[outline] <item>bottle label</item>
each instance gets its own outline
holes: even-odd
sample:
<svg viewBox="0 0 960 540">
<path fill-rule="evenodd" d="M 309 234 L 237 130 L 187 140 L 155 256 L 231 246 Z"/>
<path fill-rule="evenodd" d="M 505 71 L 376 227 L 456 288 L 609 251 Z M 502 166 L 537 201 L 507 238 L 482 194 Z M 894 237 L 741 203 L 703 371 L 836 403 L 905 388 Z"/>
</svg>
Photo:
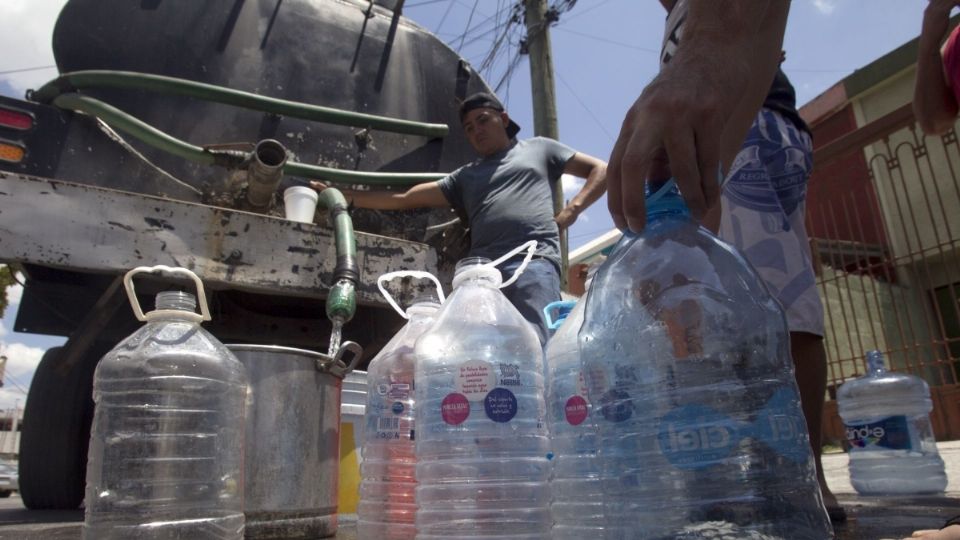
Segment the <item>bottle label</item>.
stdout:
<svg viewBox="0 0 960 540">
<path fill-rule="evenodd" d="M 690 405 L 673 410 L 661 418 L 658 439 L 660 451 L 673 466 L 683 469 L 700 469 L 708 467 L 725 458 L 740 439 L 739 428 L 736 424 L 717 411 L 701 405 Z"/>
<path fill-rule="evenodd" d="M 750 435 L 756 439 L 762 441 L 778 454 L 795 462 L 803 462 L 811 458 L 809 436 L 803 415 L 799 397 L 793 390 L 782 388 L 774 393 L 760 412 L 750 428 Z"/>
<path fill-rule="evenodd" d="M 851 446 L 851 451 L 905 450 L 912 450 L 910 427 L 906 415 L 888 417 L 875 422 L 868 423 L 862 422 L 855 422 L 851 424 L 845 424 L 846 437 Z"/>
<path fill-rule="evenodd" d="M 519 364 L 513 363 L 499 363 L 500 377 L 500 382 L 499 386 L 506 387 L 517 387 L 521 386 Z"/>
<path fill-rule="evenodd" d="M 375 438 L 382 440 L 396 440 L 405 439 L 414 440 L 414 420 L 410 418 L 406 418 L 385 416 L 380 416 L 376 418 L 376 431 Z"/>
<path fill-rule="evenodd" d="M 518 403 L 514 394 L 509 390 L 505 388 L 495 388 L 488 393 L 484 399 L 484 409 L 488 418 L 499 423 L 506 423 L 516 416 L 518 409 Z"/>
<path fill-rule="evenodd" d="M 412 384 L 404 382 L 390 382 L 392 383 L 378 385 L 377 390 L 379 394 L 393 400 L 405 400 L 410 398 L 412 389 Z"/>
<path fill-rule="evenodd" d="M 470 403 L 465 395 L 457 393 L 450 393 L 442 400 L 441 407 L 441 416 L 444 422 L 450 425 L 458 425 L 464 422 L 468 417 L 470 413 Z"/>
<path fill-rule="evenodd" d="M 490 391 L 496 387 L 496 374 L 491 364 L 482 360 L 470 360 L 460 365 L 456 381 L 457 392 L 465 397 L 470 401 L 482 401 Z"/>
<path fill-rule="evenodd" d="M 413 382 L 408 376 L 399 376 L 394 380 L 392 375 L 390 380 L 385 380 L 376 385 L 375 392 L 368 396 L 369 400 L 367 404 L 367 429 L 368 437 L 384 440 L 397 440 L 406 439 L 413 440 L 414 430 L 413 408 L 406 403 L 411 397 Z"/>
<path fill-rule="evenodd" d="M 682 469 L 702 469 L 714 465 L 728 457 L 743 439 L 751 438 L 766 445 L 779 455 L 796 462 L 801 462 L 809 458 L 809 438 L 803 422 L 799 401 L 794 391 L 782 388 L 773 394 L 752 422 L 738 422 L 711 408 L 700 404 L 689 405 L 672 410 L 661 418 L 658 437 L 660 451 L 672 465 Z"/>
<path fill-rule="evenodd" d="M 580 395 L 574 395 L 567 400 L 564 407 L 565 417 L 569 424 L 575 426 L 582 424 L 586 419 L 588 415 L 588 405 L 585 399 Z"/>
</svg>

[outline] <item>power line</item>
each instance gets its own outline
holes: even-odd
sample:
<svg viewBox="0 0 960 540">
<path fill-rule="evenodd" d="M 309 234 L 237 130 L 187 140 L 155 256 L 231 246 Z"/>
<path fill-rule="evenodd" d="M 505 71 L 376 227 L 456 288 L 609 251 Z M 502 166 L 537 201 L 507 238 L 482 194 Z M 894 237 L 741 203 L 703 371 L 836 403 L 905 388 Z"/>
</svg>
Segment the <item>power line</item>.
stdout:
<svg viewBox="0 0 960 540">
<path fill-rule="evenodd" d="M 502 51 L 501 47 L 505 42 L 509 43 L 508 39 L 511 28 L 518 20 L 515 13 L 507 16 L 505 21 L 497 26 L 500 31 L 494 41 L 492 47 L 485 57 L 480 66 L 480 71 L 487 69 L 491 71 Z M 506 11 L 505 10 L 498 10 L 498 20 L 500 14 Z M 515 7 L 512 9 L 515 11 Z"/>
<path fill-rule="evenodd" d="M 461 37 L 461 41 L 460 45 L 457 49 L 458 54 L 461 51 L 466 34 L 469 31 L 476 8 L 480 0 L 475 0 L 474 3 L 473 8 L 470 13 L 464 33 Z"/>
<path fill-rule="evenodd" d="M 43 70 L 48 69 L 55 69 L 58 67 L 55 65 L 46 65 L 44 66 L 39 66 L 0 71 L 0 75 L 5 75 L 26 72 Z"/>
<path fill-rule="evenodd" d="M 474 37 L 468 42 L 461 44 L 461 48 L 472 43 L 493 32 L 497 29 L 496 21 L 500 20 L 499 19 L 500 12 L 499 8 L 495 15 L 487 16 L 475 9 L 471 11 L 471 21 L 474 13 L 478 13 L 485 18 L 475 26 L 471 26 L 469 22 L 464 32 L 454 37 L 447 42 L 451 44 L 458 40 L 463 40 L 468 37 L 470 37 L 475 33 L 485 31 L 481 35 Z M 490 23 L 494 23 L 494 28 L 484 31 L 484 28 Z"/>
<path fill-rule="evenodd" d="M 603 124 L 572 88 L 558 72 L 556 74 L 561 83 L 565 86 L 602 131 L 606 134 L 611 141 L 617 139 L 609 132 L 607 130 Z"/>
<path fill-rule="evenodd" d="M 477 35 L 462 43 L 462 48 L 473 44 L 492 34 L 496 34 L 504 28 L 504 24 L 498 24 L 498 25 Z M 454 41 L 459 38 L 465 38 L 476 32 L 479 32 L 485 23 L 481 23 L 468 32 L 454 39 Z M 492 41 L 496 41 L 496 37 L 495 39 Z"/>
<path fill-rule="evenodd" d="M 443 15 L 434 32 L 434 33 L 439 35 L 440 28 L 442 27 L 448 16 L 454 4 L 455 3 L 451 0 L 448 5 Z"/>
<path fill-rule="evenodd" d="M 617 41 L 572 30 L 562 27 L 557 27 L 557 30 L 587 38 L 611 44 L 651 53 L 659 55 L 659 51 L 653 49 L 645 48 Z"/>
<path fill-rule="evenodd" d="M 520 62 L 522 55 L 517 51 L 514 56 L 495 88 L 495 92 L 499 92 L 500 88 L 507 82 L 509 92 L 509 82 L 512 78 L 513 74 Z"/>
<path fill-rule="evenodd" d="M 28 391 L 24 389 L 22 385 L 15 380 L 9 373 L 4 373 L 4 383 L 10 382 L 14 386 L 16 390 L 25 395 L 28 395 Z"/>
<path fill-rule="evenodd" d="M 595 4 L 589 8 L 578 12 L 567 19 L 568 20 L 579 17 L 596 9 L 602 6 L 611 0 L 604 0 L 599 3 Z"/>
</svg>

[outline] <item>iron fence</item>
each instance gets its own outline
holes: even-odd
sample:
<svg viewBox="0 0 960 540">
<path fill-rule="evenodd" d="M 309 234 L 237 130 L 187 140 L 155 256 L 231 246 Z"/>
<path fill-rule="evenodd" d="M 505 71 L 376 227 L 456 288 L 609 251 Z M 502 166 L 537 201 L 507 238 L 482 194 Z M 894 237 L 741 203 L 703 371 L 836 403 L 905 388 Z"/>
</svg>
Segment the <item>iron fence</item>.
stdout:
<svg viewBox="0 0 960 540">
<path fill-rule="evenodd" d="M 957 385 L 960 366 L 960 184 L 960 146 L 954 129 L 942 136 L 924 136 L 915 122 L 909 104 L 816 150 L 814 157 L 815 170 L 810 183 L 807 212 L 808 231 L 824 309 L 831 395 L 842 382 L 865 373 L 865 351 L 877 349 L 886 353 L 889 369 L 921 375 L 933 386 Z"/>
</svg>

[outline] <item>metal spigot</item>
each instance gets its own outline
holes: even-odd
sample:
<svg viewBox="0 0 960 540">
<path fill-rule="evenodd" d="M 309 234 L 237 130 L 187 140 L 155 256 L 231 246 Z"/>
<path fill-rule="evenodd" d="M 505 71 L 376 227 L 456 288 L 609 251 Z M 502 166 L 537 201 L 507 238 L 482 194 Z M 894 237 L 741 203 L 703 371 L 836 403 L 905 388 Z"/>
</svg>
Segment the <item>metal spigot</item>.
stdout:
<svg viewBox="0 0 960 540">
<path fill-rule="evenodd" d="M 329 320 L 342 326 L 353 318 L 356 310 L 356 302 L 355 285 L 350 279 L 339 279 L 331 288 L 328 295 L 326 303 L 326 314 Z"/>
</svg>

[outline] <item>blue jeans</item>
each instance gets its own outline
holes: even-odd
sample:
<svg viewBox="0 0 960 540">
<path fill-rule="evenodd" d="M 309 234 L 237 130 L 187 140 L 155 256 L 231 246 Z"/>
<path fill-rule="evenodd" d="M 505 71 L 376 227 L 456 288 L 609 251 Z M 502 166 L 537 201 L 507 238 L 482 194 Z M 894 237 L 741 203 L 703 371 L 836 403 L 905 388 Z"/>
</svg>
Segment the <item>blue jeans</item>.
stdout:
<svg viewBox="0 0 960 540">
<path fill-rule="evenodd" d="M 527 321 L 533 325 L 539 336 L 541 344 L 545 346 L 550 333 L 542 309 L 549 303 L 560 300 L 560 277 L 558 268 L 548 260 L 540 258 L 534 258 L 529 264 L 516 282 L 501 290 Z M 506 262 L 499 267 L 505 281 L 510 279 L 523 260 L 517 258 Z"/>
</svg>

